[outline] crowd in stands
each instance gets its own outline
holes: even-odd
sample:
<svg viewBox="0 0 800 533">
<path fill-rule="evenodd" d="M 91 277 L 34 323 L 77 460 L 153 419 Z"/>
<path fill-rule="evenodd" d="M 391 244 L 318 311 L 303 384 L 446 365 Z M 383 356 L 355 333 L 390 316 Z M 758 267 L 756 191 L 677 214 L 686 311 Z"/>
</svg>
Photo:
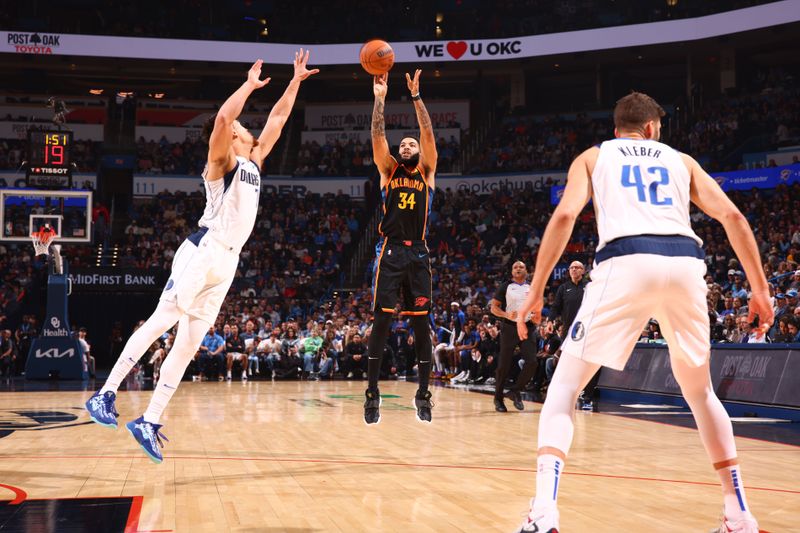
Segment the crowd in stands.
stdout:
<svg viewBox="0 0 800 533">
<path fill-rule="evenodd" d="M 277 308 L 285 315 L 306 315 L 308 308 L 324 296 L 328 287 L 339 281 L 342 259 L 345 255 L 345 248 L 352 242 L 363 222 L 363 208 L 344 195 L 311 195 L 301 198 L 276 197 L 263 192 L 259 208 L 259 214 L 254 231 L 242 252 L 237 276 L 230 291 L 245 298 L 239 303 L 229 302 L 226 307 L 232 312 L 251 307 L 257 303 L 267 306 L 267 311 Z M 131 222 L 125 230 L 125 240 L 121 245 L 120 266 L 135 268 L 155 267 L 169 269 L 176 250 L 186 236 L 196 230 L 195 224 L 200 218 L 205 205 L 205 196 L 199 193 L 190 194 L 160 194 L 149 201 L 133 203 L 129 214 Z"/>
<path fill-rule="evenodd" d="M 437 348 L 434 369 L 437 377 L 450 377 L 464 370 L 463 382 L 492 383 L 498 349 L 498 325 L 488 309 L 496 287 L 509 276 L 509 265 L 518 257 L 530 265 L 534 264 L 542 230 L 549 216 L 549 197 L 532 191 L 498 192 L 487 198 L 461 192 L 439 191 L 434 203 L 429 241 L 434 279 L 433 319 Z M 234 294 L 216 325 L 215 333 L 210 333 L 189 372 L 199 379 L 225 379 L 240 360 L 241 377 L 330 379 L 338 373 L 342 378 L 362 379 L 364 351 L 371 331 L 371 280 L 366 278 L 360 290 L 337 294 L 304 313 L 257 300 L 250 306 Z M 777 323 L 765 336 L 756 335 L 747 318 L 749 284 L 724 235 L 722 227 L 698 211 L 692 211 L 693 224 L 699 236 L 704 239 L 706 252 L 710 337 L 713 343 L 800 343 L 800 228 L 789 215 L 800 206 L 800 185 L 768 191 L 731 194 L 737 205 L 746 206 L 765 262 L 765 272 L 771 283 Z M 397 315 L 384 355 L 383 377 L 414 374 L 413 332 L 404 318 Z M 553 370 L 551 363 L 567 327 L 558 321 L 547 320 L 539 326 L 539 357 L 545 361 L 530 387 L 545 386 Z M 588 209 L 581 215 L 565 254 L 565 262 L 579 260 L 590 266 L 596 241 L 593 213 Z M 639 342 L 664 343 L 657 322 L 649 322 Z M 548 315 L 560 280 L 554 280 L 546 293 L 544 316 Z"/>
<path fill-rule="evenodd" d="M 768 0 L 710 0 L 698 3 L 677 1 L 672 5 L 662 0 L 619 0 L 611 3 L 598 0 L 568 0 L 548 4 L 537 0 L 477 0 L 417 3 L 409 0 L 387 3 L 358 0 L 348 2 L 347 10 L 334 3 L 308 2 L 295 3 L 277 2 L 199 2 L 195 0 L 182 0 L 168 3 L 145 0 L 138 2 L 111 6 L 91 1 L 53 5 L 44 10 L 23 2 L 13 2 L 0 15 L 2 26 L 17 31 L 168 38 L 311 43 L 362 42 L 377 35 L 388 40 L 429 40 L 436 37 L 436 26 L 442 28 L 442 36 L 449 39 L 490 38 L 547 33 L 666 20 L 697 16 L 764 3 Z"/>
<path fill-rule="evenodd" d="M 579 114 L 573 117 L 553 116 L 540 117 L 526 116 L 512 116 L 502 121 L 497 128 L 496 135 L 487 141 L 476 159 L 468 170 L 472 173 L 489 173 L 521 171 L 532 169 L 549 170 L 562 170 L 568 168 L 574 157 L 587 148 L 613 136 L 613 122 L 610 116 L 599 118 L 592 118 L 585 114 Z"/>
<path fill-rule="evenodd" d="M 746 141 L 754 138 L 758 141 L 750 151 L 768 150 L 800 143 L 800 81 L 790 72 L 780 69 L 759 72 L 748 88 L 743 88 L 740 94 L 724 96 L 697 104 L 689 116 L 689 126 L 685 127 L 672 117 L 662 119 L 662 138 L 673 147 L 696 156 L 711 171 L 729 171 L 743 169 L 742 154 L 734 151 Z M 536 116 L 517 112 L 500 121 L 482 149 L 467 168 L 470 173 L 511 172 L 534 169 L 549 170 L 565 170 L 579 152 L 613 137 L 613 120 L 610 113 L 591 116 L 585 114 Z"/>
<path fill-rule="evenodd" d="M 741 151 L 764 151 L 800 144 L 800 79 L 790 70 L 773 68 L 759 71 L 735 92 L 718 97 L 696 96 L 693 105 L 664 103 L 671 113 L 663 119 L 662 138 L 673 147 L 694 155 L 709 171 L 730 171 L 744 168 Z M 455 136 L 437 138 L 438 172 L 494 173 L 539 170 L 565 170 L 578 153 L 613 136 L 613 121 L 610 112 L 551 115 L 533 115 L 522 109 L 516 109 L 497 121 L 490 135 L 462 169 L 461 160 L 461 140 Z M 289 156 L 296 176 L 367 176 L 375 174 L 370 143 L 349 139 L 332 139 L 325 143 L 304 142 L 294 156 Z M 141 138 L 136 142 L 137 172 L 148 174 L 199 175 L 204 167 L 208 149 L 202 140 L 193 137 L 174 144 L 163 137 L 158 141 Z M 78 172 L 97 170 L 102 143 L 75 139 L 73 146 L 72 161 L 76 163 Z M 26 141 L 17 139 L 2 139 L 0 143 L 0 170 L 17 170 L 26 158 Z M 282 154 L 282 150 L 276 150 L 265 164 L 264 172 L 276 167 L 274 160 Z M 245 125 L 256 130 L 263 126 L 263 120 L 256 119 Z M 461 127 L 455 123 L 434 125 L 436 129 Z"/>
<path fill-rule="evenodd" d="M 761 72 L 752 80 L 750 90 L 743 90 L 742 94 L 709 100 L 698 106 L 692 116 L 689 127 L 670 128 L 668 143 L 690 154 L 696 154 L 712 170 L 724 171 L 742 169 L 741 156 L 733 151 L 749 139 L 758 138 L 757 150 L 767 150 L 800 143 L 800 81 L 792 73 L 779 69 Z M 728 157 L 733 153 L 735 157 Z"/>
<path fill-rule="evenodd" d="M 237 276 L 218 321 L 190 371 L 199 378 L 225 379 L 235 366 L 244 376 L 273 377 L 361 377 L 371 318 L 370 269 L 359 290 L 330 294 L 331 287 L 341 286 L 341 273 L 368 217 L 364 205 L 343 196 L 278 197 L 264 194 L 257 225 L 242 254 Z M 487 308 L 497 285 L 507 277 L 510 264 L 519 258 L 532 267 L 551 208 L 548 189 L 542 191 L 520 190 L 481 196 L 461 191 L 437 191 L 429 221 L 429 246 L 432 257 L 436 345 L 447 348 L 437 363 L 437 372 L 444 375 L 467 370 L 472 381 L 489 381 L 497 348 L 497 327 Z M 749 284 L 719 224 L 693 210 L 692 222 L 706 249 L 710 337 L 714 343 L 765 342 L 800 342 L 800 229 L 795 215 L 800 209 L 800 185 L 768 190 L 730 193 L 753 225 L 776 307 L 776 323 L 766 336 L 756 335 L 747 319 Z M 800 136 L 796 126 L 800 108 L 796 83 L 786 76 L 761 79 L 760 90 L 698 108 L 691 130 L 669 129 L 667 141 L 688 152 L 708 156 L 711 169 L 745 137 L 757 131 L 769 132 L 771 145 L 791 143 Z M 516 116 L 506 119 L 471 170 L 485 172 L 565 168 L 580 150 L 612 135 L 611 117 L 580 115 L 542 117 Z M 164 194 L 132 205 L 120 250 L 120 267 L 169 269 L 178 245 L 192 231 L 204 208 L 203 195 Z M 9 369 L 8 357 L 23 353 L 18 328 L 32 323 L 21 316 L 21 302 L 45 264 L 35 259 L 29 246 L 0 245 L 0 331 L 6 329 L 0 347 L 0 368 Z M 369 144 L 302 145 L 297 175 L 368 175 L 372 168 Z M 199 142 L 170 143 L 138 141 L 140 171 L 149 172 L 199 174 L 205 159 L 205 145 Z M 413 374 L 413 334 L 401 317 L 393 326 L 383 375 Z M 589 208 L 580 217 L 563 259 L 591 265 L 596 241 L 594 215 Z M 553 353 L 563 336 L 564 324 L 546 323 L 540 328 L 542 358 Z M 12 168 L 25 157 L 22 141 L 0 141 L 0 168 Z M 65 247 L 71 266 L 91 266 L 91 247 Z M 439 172 L 448 171 L 448 149 L 457 161 L 459 144 L 440 139 Z M 146 357 L 155 369 L 171 345 L 169 336 Z M 642 336 L 643 341 L 663 342 L 657 323 L 650 323 Z M 555 279 L 546 294 L 545 315 L 552 304 L 560 280 Z M 85 150 L 97 157 L 96 146 L 88 142 Z"/>
<path fill-rule="evenodd" d="M 233 368 L 233 376 L 291 378 L 360 377 L 364 371 L 364 352 L 371 326 L 371 276 L 367 274 L 360 290 L 332 293 L 329 288 L 339 286 L 342 259 L 363 226 L 364 209 L 344 195 L 321 197 L 264 197 L 256 229 L 242 254 L 239 271 L 218 320 L 189 372 L 199 378 L 225 379 Z M 441 189 L 436 194 L 429 223 L 434 292 L 433 315 L 438 345 L 462 357 L 438 358 L 437 372 L 445 376 L 465 369 L 473 382 L 490 380 L 497 347 L 497 327 L 487 308 L 496 288 L 509 274 L 509 265 L 518 257 L 532 267 L 550 211 L 549 194 L 528 190 L 493 193 L 490 197 Z M 793 216 L 800 208 L 800 185 L 769 190 L 731 193 L 732 200 L 742 207 L 754 229 L 772 291 L 776 309 L 776 323 L 766 336 L 756 336 L 746 318 L 750 286 L 724 235 L 722 227 L 698 211 L 692 211 L 693 227 L 705 243 L 711 340 L 716 343 L 761 342 L 800 342 L 800 227 Z M 156 267 L 169 268 L 176 249 L 200 214 L 204 202 L 200 195 L 163 195 L 132 208 L 120 265 L 141 268 Z M 0 256 L 0 275 L 4 280 L 0 304 L 0 329 L 13 331 L 21 323 L 17 313 L 28 283 L 44 265 L 32 258 L 29 247 L 3 247 Z M 386 352 L 385 377 L 414 373 L 413 333 L 403 318 L 397 316 Z M 577 260 L 591 266 L 596 239 L 593 212 L 588 208 L 581 214 L 564 256 L 565 262 Z M 545 359 L 559 344 L 565 325 L 544 323 L 540 331 L 540 355 Z M 154 346 L 144 362 L 157 361 L 169 350 L 169 336 L 161 346 Z M 655 322 L 643 332 L 642 341 L 663 342 Z M 546 294 L 544 314 L 548 312 L 561 279 L 554 279 Z M 66 253 L 73 265 L 83 263 L 76 246 Z"/>
<path fill-rule="evenodd" d="M 153 140 L 147 141 L 141 136 L 136 143 L 138 172 L 145 174 L 166 174 L 189 175 L 200 175 L 205 167 L 208 149 L 206 143 L 199 140 L 187 139 L 181 143 L 170 143 L 164 136 L 157 142 Z"/>
</svg>

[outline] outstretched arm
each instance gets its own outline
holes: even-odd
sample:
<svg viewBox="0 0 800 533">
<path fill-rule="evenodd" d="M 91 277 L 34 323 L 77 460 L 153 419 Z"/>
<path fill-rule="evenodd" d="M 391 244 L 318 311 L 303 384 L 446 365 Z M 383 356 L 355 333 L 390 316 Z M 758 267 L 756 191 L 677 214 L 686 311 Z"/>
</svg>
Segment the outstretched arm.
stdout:
<svg viewBox="0 0 800 533">
<path fill-rule="evenodd" d="M 419 88 L 419 80 L 421 73 L 421 69 L 416 69 L 413 80 L 407 72 L 406 77 L 407 83 L 415 109 L 420 130 L 420 164 L 425 171 L 429 186 L 435 189 L 435 173 L 437 164 L 438 156 L 435 136 L 433 131 L 432 124 L 429 114 L 421 98 Z"/>
<path fill-rule="evenodd" d="M 567 182 L 562 199 L 553 214 L 547 226 L 540 246 L 530 290 L 522 308 L 518 309 L 517 322 L 518 336 L 523 340 L 529 337 L 525 317 L 532 311 L 531 321 L 537 324 L 541 322 L 541 315 L 545 285 L 556 263 L 561 256 L 573 230 L 575 220 L 591 197 L 591 183 L 590 178 L 599 148 L 590 148 L 575 159 L 568 172 Z"/>
<path fill-rule="evenodd" d="M 234 166 L 235 156 L 232 150 L 232 131 L 233 123 L 239 116 L 247 99 L 254 90 L 262 88 L 269 83 L 270 79 L 260 80 L 262 60 L 258 59 L 249 70 L 247 80 L 222 105 L 217 114 L 212 132 L 209 139 L 208 168 L 207 176 L 214 176 L 210 180 L 219 179 Z"/>
<path fill-rule="evenodd" d="M 749 224 L 744 216 L 722 190 L 714 179 L 710 177 L 694 159 L 687 155 L 681 154 L 691 176 L 691 201 L 707 214 L 721 223 L 736 254 L 743 266 L 752 289 L 752 296 L 750 301 L 748 321 L 753 322 L 755 315 L 759 315 L 759 329 L 763 333 L 767 331 L 774 321 L 774 311 L 770 302 L 769 287 L 765 276 L 756 242 Z"/>
<path fill-rule="evenodd" d="M 385 100 L 388 90 L 388 73 L 373 77 L 373 90 L 375 97 L 372 119 L 371 134 L 374 161 L 379 171 L 381 180 L 380 187 L 383 188 L 387 183 L 394 168 L 397 164 L 395 158 L 391 155 L 387 139 L 385 133 L 385 123 L 384 112 Z"/>
<path fill-rule="evenodd" d="M 264 160 L 270 152 L 279 138 L 283 128 L 286 123 L 294 105 L 299 88 L 301 82 L 310 76 L 319 72 L 319 69 L 308 70 L 307 65 L 310 50 L 305 51 L 301 48 L 299 52 L 295 52 L 294 63 L 294 76 L 281 97 L 272 108 L 267 121 L 258 139 L 258 144 L 253 148 L 251 158 L 260 168 Z"/>
</svg>

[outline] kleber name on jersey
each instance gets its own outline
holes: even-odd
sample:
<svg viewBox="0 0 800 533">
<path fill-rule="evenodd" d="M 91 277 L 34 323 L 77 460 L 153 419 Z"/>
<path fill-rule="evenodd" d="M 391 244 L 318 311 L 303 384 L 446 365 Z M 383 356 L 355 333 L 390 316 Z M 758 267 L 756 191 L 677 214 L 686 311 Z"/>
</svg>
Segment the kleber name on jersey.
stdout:
<svg viewBox="0 0 800 533">
<path fill-rule="evenodd" d="M 9 32 L 7 35 L 7 45 L 13 47 L 17 53 L 40 54 L 53 54 L 53 48 L 59 47 L 61 35 L 57 34 L 31 33 L 16 33 Z"/>
</svg>

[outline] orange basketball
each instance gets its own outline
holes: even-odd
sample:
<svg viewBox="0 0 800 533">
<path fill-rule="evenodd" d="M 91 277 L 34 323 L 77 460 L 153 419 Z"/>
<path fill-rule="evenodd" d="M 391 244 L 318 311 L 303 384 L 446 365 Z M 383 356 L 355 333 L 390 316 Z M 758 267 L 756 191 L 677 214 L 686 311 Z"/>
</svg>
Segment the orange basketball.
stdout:
<svg viewBox="0 0 800 533">
<path fill-rule="evenodd" d="M 394 63 L 394 54 L 393 50 L 389 44 L 382 40 L 374 39 L 364 44 L 360 51 L 360 62 L 365 71 L 373 75 L 379 75 L 388 72 L 392 67 Z"/>
</svg>

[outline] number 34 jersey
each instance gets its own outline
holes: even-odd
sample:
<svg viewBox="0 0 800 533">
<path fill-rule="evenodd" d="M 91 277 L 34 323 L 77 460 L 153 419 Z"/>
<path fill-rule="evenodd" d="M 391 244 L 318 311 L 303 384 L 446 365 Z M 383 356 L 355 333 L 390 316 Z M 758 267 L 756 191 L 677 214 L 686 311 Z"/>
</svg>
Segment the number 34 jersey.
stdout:
<svg viewBox="0 0 800 533">
<path fill-rule="evenodd" d="M 594 205 L 599 235 L 598 251 L 609 242 L 622 237 L 648 234 L 655 235 L 681 235 L 693 238 L 702 246 L 702 241 L 691 228 L 689 215 L 690 201 L 690 177 L 689 172 L 679 152 L 659 141 L 619 138 L 602 143 L 591 179 Z"/>
<path fill-rule="evenodd" d="M 420 167 L 409 168 L 399 163 L 393 171 L 387 184 L 381 191 L 383 206 L 383 218 L 379 227 L 379 235 L 392 239 L 407 241 L 414 241 L 425 240 L 427 233 L 427 223 L 433 198 L 434 190 L 429 187 L 427 179 Z"/>
</svg>

